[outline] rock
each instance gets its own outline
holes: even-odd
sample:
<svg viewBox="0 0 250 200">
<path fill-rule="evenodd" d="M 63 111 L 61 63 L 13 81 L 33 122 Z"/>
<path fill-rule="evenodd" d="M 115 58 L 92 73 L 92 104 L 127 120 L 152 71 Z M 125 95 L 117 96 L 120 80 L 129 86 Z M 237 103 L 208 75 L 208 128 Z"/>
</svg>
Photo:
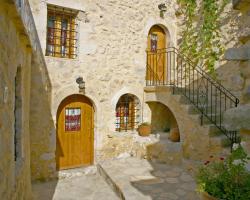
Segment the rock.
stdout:
<svg viewBox="0 0 250 200">
<path fill-rule="evenodd" d="M 180 196 L 184 196 L 187 192 L 185 190 L 181 189 L 177 189 L 176 192 L 176 194 Z"/>
<path fill-rule="evenodd" d="M 174 184 L 179 182 L 180 181 L 176 178 L 166 178 L 165 180 L 169 183 Z"/>
<path fill-rule="evenodd" d="M 117 156 L 117 159 L 122 159 L 131 157 L 131 155 L 129 153 L 125 152 L 126 153 L 122 153 Z"/>
<path fill-rule="evenodd" d="M 181 180 L 185 182 L 189 182 L 193 181 L 193 179 L 190 175 L 186 174 L 182 174 L 180 177 Z"/>
<path fill-rule="evenodd" d="M 165 172 L 165 175 L 168 177 L 174 178 L 180 176 L 180 172 L 174 171 L 169 171 Z"/>
<path fill-rule="evenodd" d="M 178 199 L 178 196 L 172 193 L 163 193 L 159 196 L 162 197 L 165 199 L 176 200 Z"/>
<path fill-rule="evenodd" d="M 241 60 L 239 61 L 245 60 L 249 60 L 250 58 L 250 47 L 241 47 L 239 48 L 229 48 L 225 53 L 225 59 L 228 60 Z"/>
<path fill-rule="evenodd" d="M 249 129 L 250 129 L 250 122 L 249 124 L 250 118 L 250 114 L 249 116 L 250 110 L 250 106 L 249 104 L 247 105 L 242 105 L 238 107 L 231 109 L 227 110 L 224 115 L 223 120 L 224 118 L 223 123 L 226 129 L 231 130 Z"/>
</svg>

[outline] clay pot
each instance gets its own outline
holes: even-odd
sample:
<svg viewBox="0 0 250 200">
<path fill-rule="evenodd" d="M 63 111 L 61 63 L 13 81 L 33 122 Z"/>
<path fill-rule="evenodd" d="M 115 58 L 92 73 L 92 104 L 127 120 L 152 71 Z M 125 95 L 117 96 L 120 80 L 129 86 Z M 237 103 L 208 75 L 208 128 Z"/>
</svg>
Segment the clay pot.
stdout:
<svg viewBox="0 0 250 200">
<path fill-rule="evenodd" d="M 174 142 L 179 142 L 180 140 L 180 136 L 179 129 L 177 128 L 173 128 L 170 130 L 169 139 Z"/>
<path fill-rule="evenodd" d="M 149 125 L 141 125 L 138 127 L 138 131 L 139 135 L 145 137 L 150 135 L 151 133 L 151 126 Z"/>
<path fill-rule="evenodd" d="M 202 200 L 218 200 L 218 199 L 210 195 L 206 192 L 203 192 L 202 195 Z"/>
</svg>

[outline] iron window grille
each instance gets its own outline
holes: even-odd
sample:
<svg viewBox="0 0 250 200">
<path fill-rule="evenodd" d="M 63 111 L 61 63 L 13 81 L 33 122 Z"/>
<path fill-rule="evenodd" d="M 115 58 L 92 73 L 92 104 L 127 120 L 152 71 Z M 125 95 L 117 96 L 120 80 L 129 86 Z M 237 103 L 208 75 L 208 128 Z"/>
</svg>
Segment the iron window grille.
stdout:
<svg viewBox="0 0 250 200">
<path fill-rule="evenodd" d="M 116 124 L 115 122 L 116 127 L 116 131 L 122 132 L 120 131 L 136 130 L 134 129 L 138 126 L 140 114 L 139 116 L 139 110 L 140 104 L 138 99 L 136 96 L 128 94 L 124 94 L 119 100 L 116 106 Z"/>
<path fill-rule="evenodd" d="M 77 16 L 78 12 L 74 10 L 64 8 L 55 6 L 48 6 L 47 27 L 46 52 L 46 56 L 49 56 L 65 58 L 69 58 L 73 59 L 77 57 L 77 36 L 78 34 L 77 29 L 78 31 Z"/>
</svg>

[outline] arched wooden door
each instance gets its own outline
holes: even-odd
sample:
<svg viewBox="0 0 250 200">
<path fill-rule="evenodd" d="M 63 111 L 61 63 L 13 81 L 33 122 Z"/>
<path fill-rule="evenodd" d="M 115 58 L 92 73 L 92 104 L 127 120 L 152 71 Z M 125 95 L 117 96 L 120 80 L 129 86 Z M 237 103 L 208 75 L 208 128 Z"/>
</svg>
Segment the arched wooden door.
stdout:
<svg viewBox="0 0 250 200">
<path fill-rule="evenodd" d="M 93 163 L 93 149 L 94 147 L 93 143 L 94 139 L 94 110 L 91 101 L 83 95 L 72 95 L 63 100 L 59 107 L 57 115 L 57 143 L 56 152 L 57 168 L 58 170 L 72 168 L 81 167 L 79 166 L 89 165 Z"/>
<path fill-rule="evenodd" d="M 159 84 L 163 84 L 165 82 L 166 78 L 166 58 L 165 54 L 166 42 L 166 35 L 164 30 L 160 26 L 156 25 L 150 29 L 148 37 L 147 54 L 147 72 L 146 79 L 151 81 L 151 83 Z"/>
</svg>

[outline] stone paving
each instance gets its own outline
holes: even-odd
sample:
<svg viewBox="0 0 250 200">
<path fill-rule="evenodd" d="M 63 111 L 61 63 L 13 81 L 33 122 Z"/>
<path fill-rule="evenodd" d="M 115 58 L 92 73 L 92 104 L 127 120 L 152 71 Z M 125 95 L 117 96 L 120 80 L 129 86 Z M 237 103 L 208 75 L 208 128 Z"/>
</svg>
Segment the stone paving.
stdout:
<svg viewBox="0 0 250 200">
<path fill-rule="evenodd" d="M 131 158 L 124 158 L 122 159 L 115 159 L 110 161 L 106 161 L 99 164 L 98 169 L 103 177 L 110 183 L 115 190 L 121 197 L 121 199 L 132 200 L 196 200 L 200 199 L 200 198 L 195 191 L 196 187 L 196 184 L 192 176 L 187 173 L 183 168 L 164 164 L 156 163 L 152 163 L 148 161 L 143 159 Z"/>
<path fill-rule="evenodd" d="M 36 200 L 107 200 L 117 200 L 119 199 L 115 193 L 114 193 L 110 187 L 98 173 L 97 175 L 97 171 L 93 167 L 91 168 L 69 170 L 61 171 L 59 174 L 59 179 L 57 180 L 41 183 L 35 183 L 32 185 L 33 193 L 33 199 Z"/>
</svg>

